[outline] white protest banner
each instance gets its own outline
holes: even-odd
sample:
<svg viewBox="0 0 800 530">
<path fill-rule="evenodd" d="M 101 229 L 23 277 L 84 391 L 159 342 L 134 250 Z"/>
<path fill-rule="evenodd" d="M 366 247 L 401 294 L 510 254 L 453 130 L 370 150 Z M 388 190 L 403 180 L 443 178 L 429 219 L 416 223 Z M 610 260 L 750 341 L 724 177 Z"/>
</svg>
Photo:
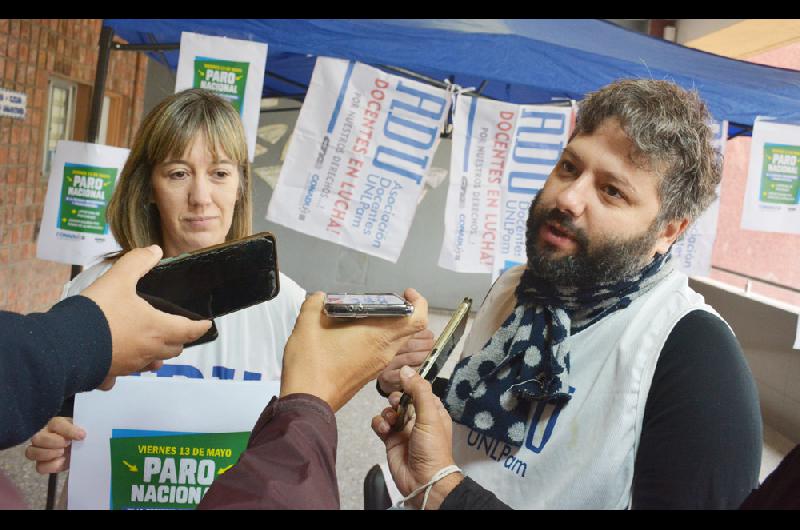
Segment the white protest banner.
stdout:
<svg viewBox="0 0 800 530">
<path fill-rule="evenodd" d="M 745 229 L 769 232 L 800 234 L 800 124 L 781 123 L 759 116 L 754 123 L 748 176 L 742 213 L 741 227 Z"/>
<path fill-rule="evenodd" d="M 356 62 L 320 57 L 317 61 L 280 176 L 269 205 L 267 219 L 301 232 L 394 262 L 399 256 L 411 225 L 421 191 L 439 140 L 439 134 L 449 106 L 449 96 L 445 90 L 390 74 Z"/>
<path fill-rule="evenodd" d="M 527 262 L 526 243 L 526 225 L 529 207 L 536 195 L 542 188 L 568 140 L 574 111 L 573 107 L 564 107 L 540 105 L 519 105 L 511 141 L 505 148 L 510 156 L 507 160 L 501 187 L 501 205 L 498 237 L 492 274 L 493 281 L 508 268 Z"/>
<path fill-rule="evenodd" d="M 701 276 L 710 276 L 711 270 L 713 245 L 716 239 L 720 200 L 720 184 L 716 190 L 717 197 L 712 203 L 688 228 L 682 238 L 673 245 L 672 252 L 678 268 L 688 275 Z M 711 124 L 713 135 L 713 145 L 719 154 L 720 166 L 724 158 L 725 148 L 727 143 L 728 121 L 715 121 Z"/>
<path fill-rule="evenodd" d="M 106 217 L 106 210 L 120 173 L 129 153 L 128 149 L 81 142 L 59 141 L 56 148 L 49 178 L 41 227 L 37 242 L 37 258 L 64 263 L 85 266 L 107 253 L 117 251 L 121 249 L 110 232 Z"/>
<path fill-rule="evenodd" d="M 205 380 L 149 377 L 121 377 L 110 392 L 96 391 L 78 394 L 75 399 L 74 422 L 87 432 L 86 440 L 72 442 L 68 496 L 68 509 L 194 509 L 213 481 L 237 462 L 262 411 L 271 398 L 279 393 L 279 382 Z"/>
<path fill-rule="evenodd" d="M 176 92 L 191 88 L 202 88 L 207 89 L 228 100 L 240 114 L 247 139 L 249 159 L 254 159 L 261 100 L 267 54 L 267 44 L 252 41 L 210 36 L 187 32 L 182 32 L 181 37 L 179 61 L 176 76 Z"/>
<path fill-rule="evenodd" d="M 471 273 L 492 273 L 498 234 L 498 222 L 500 214 L 501 184 L 518 111 L 518 105 L 481 98 L 459 95 L 454 111 L 450 177 L 445 216 L 444 237 L 438 266 L 458 272 Z"/>
</svg>

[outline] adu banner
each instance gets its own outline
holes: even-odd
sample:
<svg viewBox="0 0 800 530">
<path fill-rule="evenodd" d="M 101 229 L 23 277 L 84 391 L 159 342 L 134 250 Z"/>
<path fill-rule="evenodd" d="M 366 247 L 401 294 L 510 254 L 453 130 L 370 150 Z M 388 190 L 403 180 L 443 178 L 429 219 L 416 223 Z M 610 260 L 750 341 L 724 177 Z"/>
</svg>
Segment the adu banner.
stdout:
<svg viewBox="0 0 800 530">
<path fill-rule="evenodd" d="M 468 96 L 458 96 L 454 114 L 450 176 L 444 223 L 444 237 L 438 266 L 458 272 L 473 273 L 491 273 L 497 249 L 501 199 L 501 187 L 516 122 L 520 107 L 513 104 Z"/>
<path fill-rule="evenodd" d="M 181 36 L 180 53 L 176 77 L 176 92 L 191 88 L 201 88 L 209 90 L 228 100 L 241 115 L 248 143 L 248 152 L 250 160 L 254 158 L 261 99 L 267 54 L 267 44 L 251 41 L 209 36 L 187 32 L 183 32 Z"/>
<path fill-rule="evenodd" d="M 526 225 L 529 208 L 536 195 L 542 188 L 551 171 L 559 159 L 562 151 L 567 142 L 572 125 L 574 108 L 542 105 L 524 105 L 518 107 L 514 118 L 510 141 L 505 145 L 500 144 L 499 149 L 508 151 L 501 185 L 500 208 L 497 239 L 492 276 L 493 281 L 507 269 L 526 262 Z"/>
<path fill-rule="evenodd" d="M 87 432 L 86 440 L 73 442 L 68 489 L 68 509 L 194 509 L 215 480 L 233 467 L 246 447 L 252 429 L 268 401 L 279 392 L 279 382 L 201 380 L 177 378 L 122 377 L 110 392 L 96 391 L 78 394 L 75 401 L 74 422 Z"/>
<path fill-rule="evenodd" d="M 56 148 L 48 184 L 41 227 L 37 242 L 37 258 L 63 263 L 86 266 L 103 255 L 121 249 L 110 232 L 106 216 L 106 210 L 120 173 L 129 153 L 128 149 L 81 142 L 59 141 Z"/>
<path fill-rule="evenodd" d="M 753 127 L 749 169 L 742 215 L 741 228 L 752 230 L 800 234 L 800 124 L 779 123 L 768 118 L 758 117 Z"/>
<path fill-rule="evenodd" d="M 709 207 L 689 226 L 681 240 L 674 244 L 672 251 L 677 263 L 677 267 L 688 275 L 703 276 L 709 276 L 711 272 L 713 246 L 716 238 L 719 212 L 721 186 L 717 186 L 717 197 Z M 727 141 L 728 121 L 714 121 L 711 125 L 714 137 L 713 136 L 714 147 L 717 151 L 721 164 L 724 157 L 725 149 Z"/>
<path fill-rule="evenodd" d="M 430 167 L 449 104 L 449 96 L 445 90 L 390 74 L 356 62 L 320 57 L 317 62 L 280 176 L 269 205 L 267 219 L 298 231 L 394 262 L 399 256 L 410 228 L 426 175 Z"/>
</svg>

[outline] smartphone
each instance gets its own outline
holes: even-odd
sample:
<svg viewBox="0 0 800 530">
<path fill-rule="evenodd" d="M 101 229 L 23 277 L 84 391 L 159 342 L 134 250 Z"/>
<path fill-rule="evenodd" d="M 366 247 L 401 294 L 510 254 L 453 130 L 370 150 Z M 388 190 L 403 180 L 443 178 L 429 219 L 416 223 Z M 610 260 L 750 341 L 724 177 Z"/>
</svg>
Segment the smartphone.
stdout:
<svg viewBox="0 0 800 530">
<path fill-rule="evenodd" d="M 196 320 L 213 319 L 274 298 L 280 291 L 275 236 L 267 231 L 254 235 L 162 260 L 137 283 L 137 294 L 159 310 Z M 188 347 L 217 339 L 217 329 L 213 324 L 211 329 L 202 338 L 184 346 Z"/>
<path fill-rule="evenodd" d="M 345 294 L 327 294 L 325 298 L 324 309 L 325 314 L 333 318 L 360 318 L 377 316 L 382 317 L 407 316 L 413 313 L 414 307 L 402 297 L 393 293 L 377 293 Z"/>
<path fill-rule="evenodd" d="M 454 312 L 444 329 L 435 342 L 430 353 L 421 366 L 418 372 L 423 378 L 432 383 L 444 366 L 462 337 L 465 330 L 472 302 L 471 298 L 464 298 Z M 403 392 L 397 411 L 398 419 L 394 426 L 395 431 L 401 431 L 413 415 L 413 403 L 410 395 Z"/>
</svg>

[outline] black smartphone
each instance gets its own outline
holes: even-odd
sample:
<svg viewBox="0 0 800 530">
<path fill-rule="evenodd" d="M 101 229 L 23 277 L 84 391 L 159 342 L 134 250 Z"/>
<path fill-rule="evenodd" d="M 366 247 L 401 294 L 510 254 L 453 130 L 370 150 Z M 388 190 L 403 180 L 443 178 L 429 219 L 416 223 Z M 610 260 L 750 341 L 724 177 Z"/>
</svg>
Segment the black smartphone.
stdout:
<svg viewBox="0 0 800 530">
<path fill-rule="evenodd" d="M 405 316 L 413 313 L 414 307 L 402 297 L 393 293 L 375 293 L 353 294 L 345 293 L 341 294 L 326 294 L 323 310 L 327 316 L 334 318 L 360 318 L 378 316 L 382 317 Z"/>
<path fill-rule="evenodd" d="M 432 383 L 444 366 L 462 337 L 465 330 L 472 301 L 466 296 L 456 309 L 444 329 L 435 342 L 431 351 L 421 366 L 418 372 L 423 378 Z M 413 414 L 413 403 L 410 395 L 403 392 L 397 411 L 397 421 L 394 426 L 395 431 L 401 431 Z"/>
<path fill-rule="evenodd" d="M 196 320 L 213 319 L 274 298 L 280 290 L 275 238 L 269 231 L 162 260 L 137 283 L 137 294 L 159 310 Z M 216 328 L 213 324 L 211 329 L 201 338 L 185 347 L 212 341 L 218 336 Z"/>
</svg>

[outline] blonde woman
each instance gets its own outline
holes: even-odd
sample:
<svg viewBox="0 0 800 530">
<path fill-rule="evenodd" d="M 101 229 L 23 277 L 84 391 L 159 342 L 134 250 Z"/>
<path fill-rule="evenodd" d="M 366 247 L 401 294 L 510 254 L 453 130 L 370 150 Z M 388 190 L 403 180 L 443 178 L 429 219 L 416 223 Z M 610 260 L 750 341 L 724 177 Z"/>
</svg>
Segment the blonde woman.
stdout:
<svg viewBox="0 0 800 530">
<path fill-rule="evenodd" d="M 251 182 L 245 134 L 238 114 L 228 102 L 208 91 L 193 88 L 170 96 L 151 111 L 141 125 L 107 211 L 110 227 L 123 252 L 157 243 L 163 248 L 165 258 L 250 235 L 252 229 Z M 305 297 L 305 291 L 287 276 L 280 273 L 280 293 L 275 299 L 216 319 L 219 336 L 215 341 L 186 349 L 181 356 L 166 362 L 156 374 L 150 373 L 141 376 L 208 378 L 243 380 L 280 380 L 283 351 Z M 38 473 L 51 473 L 69 469 L 69 444 L 86 433 L 69 418 L 55 417 L 31 441 L 25 455 L 35 462 Z M 109 269 L 115 257 L 88 268 L 65 286 L 63 297 L 78 294 Z"/>
</svg>

